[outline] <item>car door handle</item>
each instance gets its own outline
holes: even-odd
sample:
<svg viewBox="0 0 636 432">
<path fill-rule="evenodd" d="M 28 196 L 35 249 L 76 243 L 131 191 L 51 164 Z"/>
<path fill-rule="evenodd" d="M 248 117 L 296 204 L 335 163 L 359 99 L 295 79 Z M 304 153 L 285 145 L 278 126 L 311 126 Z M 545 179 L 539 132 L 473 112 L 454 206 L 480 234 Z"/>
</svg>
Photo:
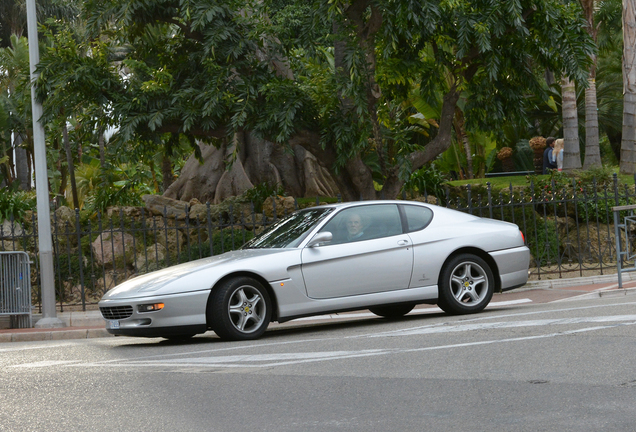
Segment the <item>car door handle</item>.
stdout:
<svg viewBox="0 0 636 432">
<path fill-rule="evenodd" d="M 409 241 L 407 240 L 400 240 L 396 243 L 401 246 L 408 245 L 409 243 Z"/>
</svg>

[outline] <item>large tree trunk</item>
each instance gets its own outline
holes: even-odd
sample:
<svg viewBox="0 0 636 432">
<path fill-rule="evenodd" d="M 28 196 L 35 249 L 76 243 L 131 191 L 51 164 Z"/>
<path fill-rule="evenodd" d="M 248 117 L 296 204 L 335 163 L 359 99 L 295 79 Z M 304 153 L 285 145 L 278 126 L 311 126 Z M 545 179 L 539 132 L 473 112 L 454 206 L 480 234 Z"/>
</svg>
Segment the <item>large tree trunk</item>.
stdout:
<svg viewBox="0 0 636 432">
<path fill-rule="evenodd" d="M 173 182 L 172 162 L 167 155 L 163 154 L 162 157 L 162 182 L 163 190 L 166 191 L 170 187 Z"/>
<path fill-rule="evenodd" d="M 636 26 L 636 0 L 623 0 L 623 39 L 624 43 L 623 54 L 623 80 L 624 88 L 623 119 L 621 149 L 620 174 L 633 174 L 635 167 L 634 148 L 636 141 Z"/>
<path fill-rule="evenodd" d="M 24 147 L 21 146 L 22 142 L 22 137 L 19 133 L 15 133 L 14 143 L 15 155 L 16 176 L 20 183 L 20 189 L 25 190 L 31 190 L 31 171 L 27 151 Z"/>
<path fill-rule="evenodd" d="M 258 184 L 267 183 L 271 186 L 282 186 L 287 193 L 295 197 L 335 196 L 339 190 L 328 171 L 319 164 L 315 156 L 299 145 L 292 143 L 293 154 L 286 152 L 279 146 L 256 137 L 249 133 L 236 134 L 233 140 L 218 147 L 204 144 L 200 144 L 203 163 L 200 163 L 193 155 L 185 164 L 178 179 L 165 191 L 164 196 L 187 201 L 196 198 L 202 202 L 217 203 L 233 195 L 239 195 Z"/>
<path fill-rule="evenodd" d="M 468 179 L 474 179 L 472 152 L 469 139 L 467 134 L 465 130 L 465 122 L 463 112 L 458 106 L 455 111 L 454 125 L 456 137 L 457 141 L 461 143 L 463 147 L 466 158 L 467 164 L 467 172 L 466 174 Z"/>
<path fill-rule="evenodd" d="M 74 171 L 74 165 L 73 158 L 70 146 L 70 142 L 66 122 L 64 122 L 63 129 L 63 141 L 66 153 L 68 170 L 70 178 L 72 194 L 73 204 L 75 209 L 80 209 L 79 203 L 76 183 Z"/>
<path fill-rule="evenodd" d="M 372 139 L 377 153 L 381 171 L 383 176 L 387 176 L 387 157 L 377 115 L 377 102 L 381 95 L 375 77 L 376 60 L 374 38 L 382 23 L 382 16 L 369 0 L 353 0 L 345 10 L 345 26 L 350 24 L 355 30 L 359 45 L 364 51 L 367 64 L 367 114 L 372 125 Z M 333 176 L 337 181 L 339 190 L 344 200 L 350 201 L 360 199 L 377 199 L 378 195 L 373 186 L 373 172 L 364 164 L 359 153 L 348 160 L 342 168 L 336 170 L 334 158 L 328 162 L 320 156 L 322 152 L 316 153 L 324 166 L 328 168 Z M 336 37 L 334 44 L 334 57 L 335 73 L 341 75 L 344 79 L 348 79 L 349 72 L 344 61 L 347 42 L 340 39 L 342 28 L 338 23 L 333 23 L 333 30 Z M 345 114 L 354 109 L 354 105 L 350 98 L 340 96 L 341 103 L 340 108 Z M 371 14 L 366 20 L 365 15 L 370 6 Z"/>
<path fill-rule="evenodd" d="M 105 144 L 105 142 L 104 131 L 105 130 L 101 129 L 98 132 L 98 140 L 99 150 L 100 166 L 103 171 L 107 170 L 106 169 Z"/>
<path fill-rule="evenodd" d="M 564 154 L 563 169 L 568 170 L 581 168 L 580 152 L 578 134 L 578 115 L 576 101 L 575 84 L 565 75 L 562 80 L 562 107 L 563 123 L 564 145 Z"/>
<path fill-rule="evenodd" d="M 600 167 L 602 164 L 600 154 L 598 127 L 597 98 L 595 81 L 597 58 L 595 54 L 591 54 L 592 64 L 589 72 L 588 83 L 588 87 L 585 91 L 585 125 L 586 135 L 584 168 L 587 169 L 594 167 Z M 597 29 L 594 24 L 594 0 L 580 0 L 585 16 L 587 23 L 587 31 L 595 42 L 597 41 Z"/>
<path fill-rule="evenodd" d="M 599 134 L 596 89 L 595 80 L 595 66 L 593 66 L 588 81 L 588 87 L 585 91 L 585 110 L 586 114 L 585 119 L 586 141 L 585 150 L 584 169 L 588 169 L 602 166 L 601 155 L 600 157 Z"/>
<path fill-rule="evenodd" d="M 173 173 L 173 167 L 171 157 L 173 154 L 173 149 L 177 147 L 179 143 L 179 133 L 171 133 L 168 140 L 165 144 L 164 151 L 162 157 L 162 182 L 163 190 L 167 191 L 169 187 L 170 187 L 174 180 Z"/>
<path fill-rule="evenodd" d="M 57 136 L 52 143 L 53 149 L 59 154 L 59 158 L 56 166 L 60 173 L 60 177 L 58 190 L 57 195 L 59 197 L 66 197 L 66 192 L 68 181 L 68 164 L 66 163 L 67 155 L 65 151 L 60 151 L 60 145 Z"/>
</svg>

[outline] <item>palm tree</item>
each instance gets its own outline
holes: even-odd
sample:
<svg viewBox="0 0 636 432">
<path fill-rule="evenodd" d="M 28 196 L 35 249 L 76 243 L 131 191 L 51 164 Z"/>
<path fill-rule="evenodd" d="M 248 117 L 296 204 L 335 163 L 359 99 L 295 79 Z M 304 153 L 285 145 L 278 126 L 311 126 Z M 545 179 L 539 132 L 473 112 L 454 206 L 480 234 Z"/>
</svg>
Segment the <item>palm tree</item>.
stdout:
<svg viewBox="0 0 636 432">
<path fill-rule="evenodd" d="M 11 34 L 20 37 L 26 33 L 26 0 L 0 0 L 0 27 L 0 47 L 5 48 L 10 47 Z M 53 17 L 58 19 L 73 20 L 79 16 L 79 7 L 80 3 L 76 0 L 38 0 L 37 5 L 37 18 L 38 22 L 42 22 L 49 17 Z"/>
<path fill-rule="evenodd" d="M 597 107 L 596 74 L 597 59 L 596 54 L 592 54 L 591 57 L 592 62 L 589 73 L 588 80 L 588 86 L 585 91 L 585 155 L 584 168 L 587 169 L 593 167 L 601 166 L 601 162 L 599 142 L 599 128 Z M 594 0 L 580 0 L 587 23 L 587 30 L 596 44 L 597 41 L 598 28 L 594 24 Z"/>
<path fill-rule="evenodd" d="M 7 156 L 10 166 L 15 166 L 15 172 L 8 170 L 5 174 L 7 183 L 11 183 L 15 179 L 19 180 L 22 189 L 30 189 L 32 166 L 32 151 L 30 117 L 30 87 L 29 68 L 28 45 L 25 37 L 10 36 L 11 46 L 7 48 L 0 48 L 0 89 L 0 101 L 8 118 L 5 124 L 5 129 L 3 135 L 7 138 L 6 154 L 1 156 Z"/>
<path fill-rule="evenodd" d="M 562 77 L 562 107 L 563 123 L 564 153 L 563 168 L 564 170 L 581 168 L 580 154 L 578 132 L 578 115 L 576 99 L 575 83 L 566 76 Z"/>
<path fill-rule="evenodd" d="M 636 0 L 623 0 L 623 87 L 624 91 L 623 108 L 623 120 L 621 150 L 620 172 L 623 174 L 633 174 L 635 166 L 634 155 L 634 147 L 636 140 Z"/>
</svg>

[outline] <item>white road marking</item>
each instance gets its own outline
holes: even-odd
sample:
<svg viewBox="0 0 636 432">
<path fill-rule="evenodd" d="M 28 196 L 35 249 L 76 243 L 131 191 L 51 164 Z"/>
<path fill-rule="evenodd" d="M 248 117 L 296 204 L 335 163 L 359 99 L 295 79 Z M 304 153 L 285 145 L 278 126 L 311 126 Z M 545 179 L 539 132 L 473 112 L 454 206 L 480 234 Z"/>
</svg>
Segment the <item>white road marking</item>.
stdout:
<svg viewBox="0 0 636 432">
<path fill-rule="evenodd" d="M 524 299 L 511 300 L 507 301 L 496 302 L 492 302 L 485 308 L 495 307 L 506 306 L 518 304 L 530 303 L 533 301 L 532 300 L 528 298 L 524 298 Z"/>
<path fill-rule="evenodd" d="M 180 356 L 188 356 L 177 359 L 150 359 L 121 360 L 117 363 L 107 362 L 98 362 L 67 365 L 75 367 L 203 367 L 230 368 L 261 368 L 313 362 L 338 360 L 361 357 L 467 347 L 500 343 L 507 343 L 555 337 L 612 328 L 627 325 L 636 325 L 636 315 L 618 315 L 610 316 L 548 319 L 505 322 L 479 323 L 474 323 L 455 325 L 446 325 L 442 324 L 366 335 L 357 337 L 391 337 L 446 333 L 521 327 L 527 328 L 532 327 L 597 323 L 612 323 L 611 325 L 591 327 L 539 335 L 525 336 L 514 338 L 499 339 L 411 349 L 383 349 L 348 351 L 281 353 L 245 355 L 213 355 L 202 357 L 192 357 L 192 353 L 181 353 Z"/>
<path fill-rule="evenodd" d="M 79 363 L 66 365 L 66 367 L 79 366 L 99 366 L 103 367 L 116 366 L 139 366 L 146 364 L 162 362 L 162 366 L 169 365 L 169 358 L 202 355 L 206 354 L 211 355 L 234 350 L 246 351 L 252 349 L 261 349 L 269 347 L 282 347 L 289 345 L 315 344 L 315 343 L 346 339 L 355 339 L 371 337 L 378 333 L 358 334 L 360 335 L 301 339 L 277 341 L 258 341 L 248 344 L 227 344 L 222 347 L 216 347 L 210 349 L 164 354 L 141 356 L 134 359 L 126 358 L 119 358 L 93 363 Z M 491 320 L 500 320 L 505 318 L 540 315 L 564 312 L 568 313 L 587 310 L 594 310 L 600 308 L 609 308 L 635 306 L 636 302 L 621 302 L 621 303 L 581 306 L 548 310 L 517 312 L 494 315 L 480 316 L 462 320 L 459 324 L 466 324 Z M 478 342 L 475 344 L 487 344 L 503 342 L 509 342 L 557 336 L 616 327 L 624 325 L 631 325 L 635 323 L 619 323 L 613 325 L 576 330 L 568 332 L 553 333 L 545 335 L 533 336 L 512 339 Z M 71 343 L 53 345 L 13 348 L 9 348 L 1 351 L 16 351 L 34 348 L 48 348 L 65 346 Z M 418 350 L 444 349 L 467 346 L 471 344 L 458 344 L 435 347 L 426 347 Z M 444 326 L 449 327 L 448 322 L 406 329 L 405 331 L 426 328 L 431 328 Z M 251 367 L 247 365 L 234 364 L 229 367 Z M 304 359 L 291 362 L 300 362 L 315 361 L 317 360 Z M 598 319 L 611 321 L 612 316 Z M 288 364 L 280 362 L 273 365 Z M 179 366 L 186 366 L 184 363 Z"/>
<path fill-rule="evenodd" d="M 544 314 L 548 313 L 569 312 L 584 310 L 588 310 L 600 308 L 635 306 L 636 302 L 624 302 L 620 303 L 604 304 L 586 306 L 580 306 L 567 308 L 522 312 L 515 312 L 502 315 L 495 315 L 477 316 L 474 318 L 463 320 L 463 322 L 471 322 L 489 320 L 512 317 L 516 317 L 534 315 Z"/>
<path fill-rule="evenodd" d="M 374 350 L 318 352 L 283 353 L 256 355 L 215 356 L 211 357 L 191 357 L 179 359 L 147 361 L 133 361 L 115 364 L 108 364 L 107 366 L 120 366 L 118 367 L 139 366 L 143 367 L 156 366 L 162 367 L 169 366 L 176 366 L 221 367 L 225 368 L 242 367 L 268 367 L 299 363 L 362 357 L 389 353 L 389 350 L 372 349 Z M 74 366 L 106 366 L 98 362 L 73 365 Z"/>
<path fill-rule="evenodd" d="M 30 346 L 24 346 L 8 348 L 4 348 L 0 349 L 0 353 L 2 352 L 6 352 L 21 351 L 33 349 L 41 349 L 54 348 L 68 346 L 72 344 L 68 343 L 63 343 L 61 344 L 38 345 Z"/>
<path fill-rule="evenodd" d="M 451 325 L 438 325 L 415 328 L 397 330 L 370 335 L 369 338 L 419 335 L 449 333 L 479 330 L 489 330 L 496 329 L 517 328 L 521 327 L 525 328 L 543 326 L 580 324 L 589 323 L 619 322 L 632 321 L 636 322 L 636 315 L 618 315 L 616 316 L 584 317 L 572 318 L 561 318 L 537 320 L 514 321 L 504 322 L 478 323 Z"/>
<path fill-rule="evenodd" d="M 47 361 L 44 361 L 29 363 L 22 364 L 10 366 L 8 367 L 17 368 L 35 368 L 55 366 L 72 364 L 80 362 L 80 360 L 71 360 L 63 361 L 65 360 L 56 361 L 51 360 Z"/>
<path fill-rule="evenodd" d="M 331 314 L 299 318 L 291 321 L 293 322 L 321 320 L 342 319 L 376 317 L 378 316 L 369 312 L 363 312 L 359 313 Z M 488 308 L 505 306 L 528 303 L 532 302 L 532 299 L 524 298 L 526 299 L 509 300 L 511 301 L 493 302 L 489 303 Z M 415 309 L 408 314 L 409 315 L 430 314 L 443 312 L 439 307 L 430 307 L 428 308 L 423 308 Z"/>
<path fill-rule="evenodd" d="M 102 367 L 106 366 L 111 367 L 190 367 L 235 368 L 261 368 L 299 364 L 312 362 L 327 361 L 392 354 L 398 354 L 469 347 L 502 343 L 507 343 L 556 337 L 606 329 L 629 325 L 636 325 L 636 321 L 632 322 L 621 323 L 605 326 L 599 326 L 540 335 L 472 342 L 438 346 L 407 349 L 366 350 L 352 351 L 286 353 L 266 355 L 224 356 L 217 356 L 205 358 L 189 358 L 166 360 L 144 361 L 134 361 L 115 364 L 91 363 L 69 365 L 85 367 L 93 366 Z"/>
</svg>

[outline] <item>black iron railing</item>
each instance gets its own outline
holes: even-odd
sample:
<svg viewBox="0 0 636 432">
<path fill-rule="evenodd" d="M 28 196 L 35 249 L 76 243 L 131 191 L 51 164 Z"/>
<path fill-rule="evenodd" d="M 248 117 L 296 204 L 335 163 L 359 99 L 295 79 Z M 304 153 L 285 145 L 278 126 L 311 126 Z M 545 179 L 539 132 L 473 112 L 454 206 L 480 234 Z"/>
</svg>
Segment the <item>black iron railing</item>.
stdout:
<svg viewBox="0 0 636 432">
<path fill-rule="evenodd" d="M 88 217 L 66 209 L 66 215 L 58 209 L 52 216 L 56 295 L 61 309 L 74 304 L 85 309 L 87 304 L 94 304 L 106 290 L 131 277 L 172 265 L 226 252 L 237 248 L 281 217 L 300 207 L 296 199 L 278 197 L 271 200 L 267 210 L 257 211 L 252 204 L 240 204 L 221 208 L 207 204 L 186 209 L 181 215 L 166 211 L 153 213 L 144 208 L 124 208 Z M 635 187 L 619 186 L 615 175 L 613 181 L 600 185 L 595 182 L 584 187 L 572 180 L 572 184 L 552 182 L 516 189 L 511 186 L 506 190 L 494 192 L 489 184 L 485 187 L 447 188 L 444 197 L 422 196 L 418 200 L 448 207 L 477 216 L 502 220 L 517 224 L 524 234 L 531 253 L 531 279 L 571 277 L 616 272 L 616 251 L 612 206 L 636 204 L 636 191 Z M 36 215 L 31 215 L 30 220 L 0 225 L 0 250 L 25 250 L 33 262 L 32 281 L 34 304 L 40 305 L 40 290 Z"/>
</svg>

